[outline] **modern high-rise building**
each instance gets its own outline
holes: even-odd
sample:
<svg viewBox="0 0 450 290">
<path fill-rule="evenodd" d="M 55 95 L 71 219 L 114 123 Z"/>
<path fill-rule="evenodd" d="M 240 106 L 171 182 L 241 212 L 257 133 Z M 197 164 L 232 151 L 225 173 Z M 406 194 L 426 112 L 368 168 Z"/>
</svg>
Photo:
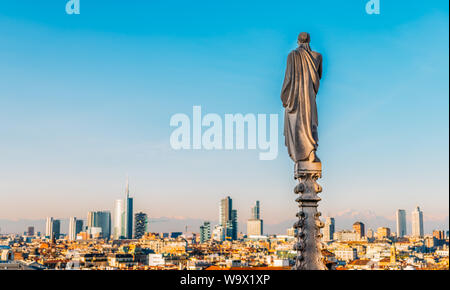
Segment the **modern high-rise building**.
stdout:
<svg viewBox="0 0 450 290">
<path fill-rule="evenodd" d="M 204 222 L 204 224 L 200 226 L 200 243 L 204 243 L 211 240 L 211 227 L 210 222 Z"/>
<path fill-rule="evenodd" d="M 53 219 L 54 221 L 53 217 L 47 217 L 46 221 L 46 225 L 45 236 L 49 238 L 52 236 L 53 230 Z"/>
<path fill-rule="evenodd" d="M 60 235 L 60 220 L 56 220 L 52 217 L 48 217 L 46 220 L 46 238 L 47 236 L 50 240 L 59 239 Z"/>
<path fill-rule="evenodd" d="M 250 219 L 260 219 L 260 201 L 256 201 L 255 206 L 251 208 L 252 218 Z"/>
<path fill-rule="evenodd" d="M 143 213 L 144 212 L 140 212 L 135 214 L 135 232 L 134 237 L 135 239 L 139 239 L 142 238 L 147 231 L 147 227 L 148 221 L 147 214 Z"/>
<path fill-rule="evenodd" d="M 34 236 L 34 226 L 29 226 L 27 229 L 27 236 Z"/>
<path fill-rule="evenodd" d="M 97 211 L 95 212 L 89 212 L 88 215 L 87 222 L 88 230 L 94 228 L 101 228 L 102 237 L 105 239 L 109 239 L 111 234 L 111 213 L 108 211 Z"/>
<path fill-rule="evenodd" d="M 76 240 L 76 221 L 77 221 L 76 217 L 71 217 L 69 220 L 69 224 L 68 239 L 72 241 Z"/>
<path fill-rule="evenodd" d="M 363 223 L 361 222 L 355 222 L 353 225 L 353 230 L 357 233 L 358 233 L 360 239 L 364 237 L 365 235 L 365 227 Z"/>
<path fill-rule="evenodd" d="M 51 237 L 52 241 L 54 239 L 56 240 L 60 238 L 61 230 L 60 232 L 61 226 L 61 221 L 59 220 L 53 220 L 53 232 Z"/>
<path fill-rule="evenodd" d="M 84 224 L 83 220 L 78 220 L 77 218 L 76 223 L 75 229 L 76 235 L 83 231 L 83 224 Z"/>
<path fill-rule="evenodd" d="M 219 224 L 224 227 L 226 226 L 228 220 L 230 220 L 232 207 L 232 199 L 228 196 L 220 201 L 220 205 L 219 214 L 220 214 L 219 219 Z"/>
<path fill-rule="evenodd" d="M 126 192 L 125 204 L 124 215 L 124 235 L 126 239 L 132 239 L 133 237 L 133 198 L 130 197 L 129 188 L 129 182 L 127 177 Z"/>
<path fill-rule="evenodd" d="M 325 221 L 325 225 L 323 229 L 323 240 L 326 241 L 332 241 L 334 236 L 335 230 L 335 219 L 332 217 L 327 217 Z"/>
<path fill-rule="evenodd" d="M 259 236 L 263 235 L 263 221 L 260 217 L 260 202 L 256 200 L 255 206 L 251 208 L 251 217 L 252 218 L 247 221 L 247 235 L 250 236 Z"/>
<path fill-rule="evenodd" d="M 83 220 L 79 220 L 75 217 L 71 217 L 69 220 L 69 229 L 68 236 L 69 240 L 73 241 L 76 240 L 77 234 L 81 232 L 82 232 L 83 224 Z"/>
<path fill-rule="evenodd" d="M 398 209 L 396 213 L 396 223 L 397 237 L 401 238 L 402 237 L 406 236 L 407 232 L 406 217 L 406 211 L 402 209 Z"/>
<path fill-rule="evenodd" d="M 219 218 L 220 224 L 219 224 L 224 230 L 225 228 L 225 237 L 230 239 L 232 240 L 236 240 L 237 238 L 238 227 L 237 222 L 237 211 L 232 209 L 232 200 L 229 196 L 224 199 L 221 200 L 220 205 L 220 214 Z"/>
<path fill-rule="evenodd" d="M 412 213 L 412 236 L 415 237 L 422 237 L 424 236 L 423 219 L 423 213 L 420 209 L 418 205 L 415 210 Z"/>
<path fill-rule="evenodd" d="M 117 240 L 122 238 L 125 236 L 124 225 L 124 200 L 120 199 L 116 200 L 115 200 L 114 206 L 113 217 L 113 239 Z"/>
<path fill-rule="evenodd" d="M 263 235 L 263 221 L 260 219 L 251 219 L 247 221 L 247 236 L 259 236 Z"/>
</svg>

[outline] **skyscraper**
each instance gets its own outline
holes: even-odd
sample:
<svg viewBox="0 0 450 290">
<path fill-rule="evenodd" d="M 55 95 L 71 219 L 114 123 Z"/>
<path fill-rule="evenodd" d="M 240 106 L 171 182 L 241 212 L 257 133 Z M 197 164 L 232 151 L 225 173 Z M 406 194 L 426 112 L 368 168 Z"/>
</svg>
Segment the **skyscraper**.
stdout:
<svg viewBox="0 0 450 290">
<path fill-rule="evenodd" d="M 415 237 L 422 237 L 424 236 L 423 219 L 423 213 L 420 209 L 418 205 L 415 210 L 412 213 L 412 236 Z"/>
<path fill-rule="evenodd" d="M 260 218 L 260 202 L 256 200 L 255 206 L 251 208 L 251 217 L 252 218 L 247 221 L 247 235 L 250 236 L 261 236 L 263 233 L 263 222 Z"/>
<path fill-rule="evenodd" d="M 200 226 L 200 243 L 204 243 L 210 240 L 211 240 L 211 227 L 210 222 L 204 222 L 204 224 Z"/>
<path fill-rule="evenodd" d="M 76 217 L 71 217 L 69 220 L 69 229 L 68 236 L 69 240 L 73 241 L 76 240 L 76 221 L 77 221 Z"/>
<path fill-rule="evenodd" d="M 252 215 L 252 219 L 260 219 L 260 202 L 258 201 L 257 200 L 254 207 L 252 207 L 251 211 Z"/>
<path fill-rule="evenodd" d="M 51 238 L 53 233 L 53 219 L 54 221 L 53 217 L 47 217 L 46 222 L 46 227 L 45 236 L 49 238 Z"/>
<path fill-rule="evenodd" d="M 56 220 L 52 217 L 48 217 L 46 220 L 46 238 L 47 236 L 50 240 L 59 239 L 60 235 L 60 220 Z"/>
<path fill-rule="evenodd" d="M 147 225 L 148 223 L 147 214 L 143 213 L 144 212 L 140 212 L 135 214 L 135 232 L 134 237 L 135 239 L 139 239 L 142 238 L 147 231 Z"/>
<path fill-rule="evenodd" d="M 364 237 L 365 235 L 365 227 L 363 223 L 361 222 L 355 222 L 353 225 L 353 230 L 357 233 L 358 233 L 360 239 Z"/>
<path fill-rule="evenodd" d="M 403 237 L 407 234 L 406 217 L 406 211 L 402 209 L 398 209 L 396 213 L 396 222 L 397 236 L 401 238 L 402 237 Z"/>
<path fill-rule="evenodd" d="M 113 226 L 113 239 L 117 240 L 118 239 L 122 238 L 125 236 L 124 225 L 124 200 L 120 199 L 116 200 L 115 200 L 114 206 L 113 219 L 114 219 Z"/>
<path fill-rule="evenodd" d="M 125 206 L 124 215 L 124 228 L 125 238 L 128 239 L 132 239 L 133 235 L 133 198 L 130 198 L 129 189 L 129 182 L 127 177 L 126 190 Z"/>
<path fill-rule="evenodd" d="M 76 240 L 77 234 L 81 232 L 83 227 L 83 220 L 79 220 L 75 217 L 73 217 L 69 219 L 69 230 L 68 234 L 69 240 L 73 241 Z"/>
<path fill-rule="evenodd" d="M 27 236 L 34 236 L 34 226 L 29 226 L 27 229 Z"/>
<path fill-rule="evenodd" d="M 324 241 L 329 241 L 333 240 L 333 238 L 335 230 L 335 219 L 332 217 L 327 217 L 325 223 L 325 225 L 323 231 L 323 237 Z"/>
<path fill-rule="evenodd" d="M 237 233 L 238 229 L 237 222 L 237 211 L 232 209 L 232 200 L 228 195 L 226 198 L 221 200 L 220 205 L 220 215 L 219 219 L 220 223 L 220 226 L 225 229 L 225 237 L 228 238 L 232 240 L 236 240 L 237 238 Z"/>
<path fill-rule="evenodd" d="M 93 211 L 88 213 L 87 223 L 88 229 L 95 228 L 101 228 L 102 236 L 103 238 L 108 239 L 110 238 L 111 230 L 111 213 L 108 211 L 99 211 L 95 212 Z"/>
<path fill-rule="evenodd" d="M 53 220 L 52 233 L 52 234 L 50 238 L 51 240 L 55 239 L 56 240 L 60 238 L 60 233 L 61 221 L 59 220 Z"/>
<path fill-rule="evenodd" d="M 230 220 L 232 207 L 232 200 L 228 195 L 226 198 L 221 200 L 220 205 L 219 213 L 220 215 L 219 220 L 219 224 L 224 227 L 226 226 L 228 220 Z"/>
</svg>

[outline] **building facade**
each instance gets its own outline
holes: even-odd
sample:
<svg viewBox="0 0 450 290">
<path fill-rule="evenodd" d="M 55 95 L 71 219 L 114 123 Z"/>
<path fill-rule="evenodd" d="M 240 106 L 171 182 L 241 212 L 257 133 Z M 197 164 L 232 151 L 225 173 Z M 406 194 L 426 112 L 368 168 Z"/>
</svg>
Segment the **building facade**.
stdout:
<svg viewBox="0 0 450 290">
<path fill-rule="evenodd" d="M 415 210 L 412 213 L 412 236 L 415 237 L 422 237 L 424 236 L 423 219 L 423 213 L 420 209 L 418 205 Z"/>
<path fill-rule="evenodd" d="M 407 235 L 406 215 L 406 211 L 402 209 L 398 209 L 396 213 L 396 223 L 397 237 L 401 238 Z"/>
<path fill-rule="evenodd" d="M 143 213 L 144 212 L 140 212 L 135 214 L 135 232 L 134 237 L 135 239 L 139 239 L 142 238 L 147 231 L 148 219 L 147 214 Z"/>
</svg>

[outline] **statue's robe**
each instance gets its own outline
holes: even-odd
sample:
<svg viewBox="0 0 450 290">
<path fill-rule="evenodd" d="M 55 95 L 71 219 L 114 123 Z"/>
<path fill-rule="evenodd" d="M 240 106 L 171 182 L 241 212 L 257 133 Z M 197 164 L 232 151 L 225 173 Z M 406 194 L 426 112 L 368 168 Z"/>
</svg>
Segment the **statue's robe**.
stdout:
<svg viewBox="0 0 450 290">
<path fill-rule="evenodd" d="M 298 48 L 290 53 L 288 57 L 285 78 L 281 94 L 281 99 L 285 108 L 284 132 L 286 145 L 290 156 L 294 162 L 307 161 L 312 151 L 316 151 L 318 144 L 318 118 L 316 102 L 316 96 L 318 92 L 322 73 L 322 56 L 318 53 L 310 50 L 309 44 L 300 44 Z"/>
</svg>

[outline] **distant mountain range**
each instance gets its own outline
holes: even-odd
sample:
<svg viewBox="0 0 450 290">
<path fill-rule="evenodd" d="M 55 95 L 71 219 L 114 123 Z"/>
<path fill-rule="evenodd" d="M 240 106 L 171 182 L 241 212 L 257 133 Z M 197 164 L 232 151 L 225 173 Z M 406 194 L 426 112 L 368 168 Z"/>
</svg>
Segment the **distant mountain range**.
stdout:
<svg viewBox="0 0 450 290">
<path fill-rule="evenodd" d="M 396 224 L 395 217 L 390 218 L 377 215 L 370 211 L 345 210 L 334 215 L 336 223 L 336 230 L 351 229 L 354 221 L 360 221 L 365 224 L 366 230 L 370 228 L 376 230 L 378 227 L 387 226 L 395 233 Z M 200 226 L 206 220 L 198 219 L 194 219 L 179 217 L 159 217 L 157 218 L 150 218 L 148 228 L 150 232 L 185 232 L 187 227 L 187 232 L 198 232 Z M 39 219 L 35 220 L 23 219 L 14 220 L 0 219 L 0 233 L 22 233 L 26 231 L 28 226 L 35 226 L 35 232 L 45 233 L 45 219 Z M 433 229 L 445 230 L 449 230 L 449 216 L 429 218 L 424 213 L 424 225 L 425 233 L 431 233 Z M 294 225 L 295 218 L 274 224 L 264 221 L 264 234 L 286 234 L 286 230 Z M 68 229 L 68 219 L 61 219 L 61 233 L 67 233 Z M 246 223 L 241 221 L 238 225 L 240 232 L 246 232 Z M 213 227 L 218 221 L 210 220 Z M 408 220 L 408 233 L 410 233 L 411 226 Z"/>
</svg>

